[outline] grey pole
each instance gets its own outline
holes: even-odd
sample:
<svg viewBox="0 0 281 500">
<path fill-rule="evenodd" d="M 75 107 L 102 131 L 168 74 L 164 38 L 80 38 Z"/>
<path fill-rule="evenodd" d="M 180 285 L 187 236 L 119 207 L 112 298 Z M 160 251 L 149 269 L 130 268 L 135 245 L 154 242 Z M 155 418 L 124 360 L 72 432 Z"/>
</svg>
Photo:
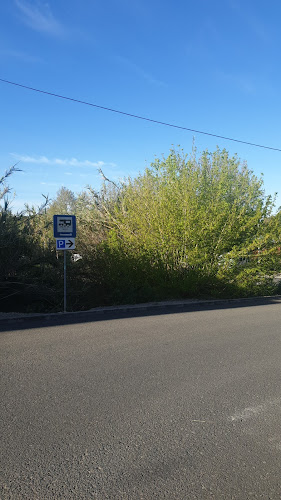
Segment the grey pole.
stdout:
<svg viewBox="0 0 281 500">
<path fill-rule="evenodd" d="M 64 314 L 66 311 L 66 250 L 64 250 Z"/>
</svg>

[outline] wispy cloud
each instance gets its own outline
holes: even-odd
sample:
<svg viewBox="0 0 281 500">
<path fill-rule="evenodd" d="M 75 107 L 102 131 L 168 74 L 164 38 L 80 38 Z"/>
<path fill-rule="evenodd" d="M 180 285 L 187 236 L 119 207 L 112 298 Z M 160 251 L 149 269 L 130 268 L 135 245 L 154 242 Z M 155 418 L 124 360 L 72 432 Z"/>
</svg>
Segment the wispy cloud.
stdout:
<svg viewBox="0 0 281 500">
<path fill-rule="evenodd" d="M 256 91 L 256 87 L 252 79 L 247 76 L 248 75 L 238 74 L 228 73 L 223 71 L 219 71 L 215 74 L 217 79 L 225 84 L 235 87 L 239 90 L 244 93 L 250 94 L 254 94 Z"/>
<path fill-rule="evenodd" d="M 45 156 L 34 156 L 22 155 L 11 153 L 12 156 L 18 161 L 25 163 L 37 164 L 46 165 L 51 165 L 67 167 L 93 167 L 100 168 L 106 165 L 109 166 L 114 167 L 117 166 L 113 163 L 107 163 L 103 161 L 98 161 L 94 162 L 89 160 L 79 160 L 76 158 L 49 158 Z"/>
<path fill-rule="evenodd" d="M 40 182 L 41 185 L 55 187 L 60 187 L 61 185 L 60 183 L 52 182 Z"/>
<path fill-rule="evenodd" d="M 62 187 L 63 184 L 58 182 L 40 182 L 40 185 L 52 188 L 58 188 Z M 81 188 L 80 184 L 76 184 L 78 183 L 74 184 L 67 184 L 67 187 L 72 190 L 76 190 Z"/>
<path fill-rule="evenodd" d="M 14 58 L 22 61 L 28 63 L 33 63 L 42 62 L 42 59 L 36 56 L 31 55 L 26 53 L 22 51 L 10 49 L 0 49 L 0 58 Z"/>
<path fill-rule="evenodd" d="M 119 5 L 125 10 L 126 14 L 129 12 L 136 16 L 138 16 L 138 20 L 141 16 L 144 19 L 150 18 L 150 5 L 145 2 L 142 0 L 119 0 Z"/>
<path fill-rule="evenodd" d="M 158 86 L 165 86 L 166 84 L 162 81 L 156 78 L 142 69 L 141 67 L 124 57 L 122 56 L 116 56 L 115 59 L 117 63 L 121 64 L 127 68 L 128 69 L 132 71 L 150 84 Z"/>
<path fill-rule="evenodd" d="M 260 41 L 264 43 L 268 43 L 272 42 L 272 35 L 271 31 L 267 28 L 261 15 L 258 17 L 257 13 L 257 9 L 252 9 L 246 6 L 245 7 L 245 3 L 238 0 L 228 0 L 228 4 L 233 11 L 245 22 Z"/>
<path fill-rule="evenodd" d="M 25 0 L 15 0 L 15 4 L 19 10 L 21 14 L 23 22 L 31 28 L 37 31 L 45 33 L 54 36 L 58 37 L 62 37 L 66 35 L 66 30 L 62 24 L 55 18 L 50 8 L 49 4 L 40 0 L 33 0 L 29 1 Z"/>
<path fill-rule="evenodd" d="M 272 34 L 271 33 L 266 27 L 262 20 L 257 17 L 254 13 L 255 12 L 251 12 L 248 17 L 247 21 L 251 28 L 255 34 L 260 40 L 263 43 L 270 43 L 272 38 Z"/>
</svg>

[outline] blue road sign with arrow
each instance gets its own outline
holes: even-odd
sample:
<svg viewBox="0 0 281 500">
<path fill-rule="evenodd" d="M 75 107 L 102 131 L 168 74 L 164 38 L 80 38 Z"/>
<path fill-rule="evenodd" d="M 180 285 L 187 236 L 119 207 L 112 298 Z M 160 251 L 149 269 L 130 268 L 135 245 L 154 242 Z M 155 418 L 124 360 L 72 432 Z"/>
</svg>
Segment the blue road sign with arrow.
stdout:
<svg viewBox="0 0 281 500">
<path fill-rule="evenodd" d="M 75 249 L 75 239 L 73 238 L 57 238 L 56 241 L 56 250 L 70 250 Z"/>
</svg>

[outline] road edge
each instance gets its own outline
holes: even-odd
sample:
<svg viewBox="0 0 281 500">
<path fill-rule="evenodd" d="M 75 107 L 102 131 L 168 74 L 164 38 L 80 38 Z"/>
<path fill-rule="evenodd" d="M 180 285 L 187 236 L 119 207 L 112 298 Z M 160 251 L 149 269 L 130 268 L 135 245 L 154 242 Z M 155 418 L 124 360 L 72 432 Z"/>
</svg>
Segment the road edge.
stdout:
<svg viewBox="0 0 281 500">
<path fill-rule="evenodd" d="M 82 318 L 84 316 L 89 319 L 90 316 L 104 315 L 105 319 L 107 314 L 114 313 L 126 313 L 131 312 L 154 311 L 166 309 L 168 313 L 172 309 L 189 309 L 193 307 L 214 306 L 233 305 L 233 306 L 241 304 L 246 305 L 252 303 L 265 303 L 274 301 L 281 304 L 281 295 L 275 295 L 273 296 L 264 296 L 243 298 L 225 299 L 211 299 L 201 300 L 197 299 L 175 300 L 134 304 L 130 304 L 92 308 L 92 309 L 84 311 L 45 313 L 0 313 L 0 325 L 15 323 L 22 323 L 28 321 L 43 321 L 62 319 L 73 319 L 78 316 Z"/>
</svg>

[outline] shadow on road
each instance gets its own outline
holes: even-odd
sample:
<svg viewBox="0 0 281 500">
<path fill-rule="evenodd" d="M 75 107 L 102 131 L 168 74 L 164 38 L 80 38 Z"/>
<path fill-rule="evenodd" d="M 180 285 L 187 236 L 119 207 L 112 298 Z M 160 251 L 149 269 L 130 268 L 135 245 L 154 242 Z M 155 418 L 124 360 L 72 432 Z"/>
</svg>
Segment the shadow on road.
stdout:
<svg viewBox="0 0 281 500">
<path fill-rule="evenodd" d="M 119 309 L 105 308 L 102 310 L 71 313 L 45 314 L 36 316 L 5 319 L 0 319 L 0 332 L 38 328 L 92 322 L 104 321 L 137 317 L 142 317 L 202 311 L 209 310 L 234 309 L 238 308 L 268 305 L 281 305 L 281 296 L 276 296 L 272 297 L 264 297 L 248 299 L 235 299 L 216 301 L 205 301 L 190 303 L 177 303 L 149 305 L 133 306 L 124 306 Z"/>
</svg>

